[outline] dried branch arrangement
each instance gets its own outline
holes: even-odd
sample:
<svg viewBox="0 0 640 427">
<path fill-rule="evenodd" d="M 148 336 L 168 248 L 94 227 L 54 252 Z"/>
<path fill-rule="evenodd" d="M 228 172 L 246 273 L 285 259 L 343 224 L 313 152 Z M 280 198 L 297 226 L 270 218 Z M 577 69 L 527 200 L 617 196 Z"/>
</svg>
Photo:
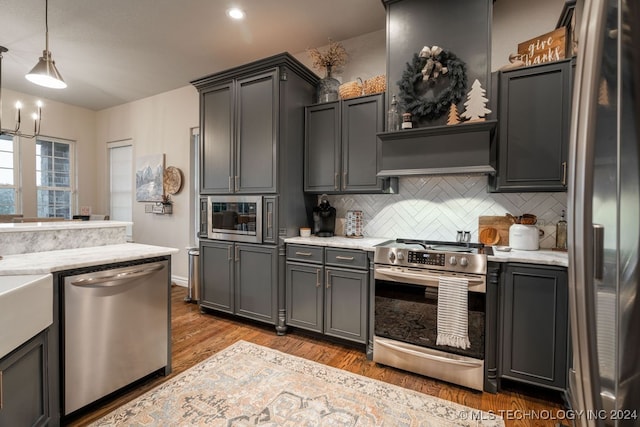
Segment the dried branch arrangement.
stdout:
<svg viewBox="0 0 640 427">
<path fill-rule="evenodd" d="M 323 70 L 329 67 L 335 69 L 345 65 L 348 57 L 347 53 L 342 44 L 338 42 L 334 42 L 329 38 L 329 45 L 327 50 L 323 52 L 316 48 L 306 50 L 313 62 L 312 66 L 316 69 Z"/>
</svg>

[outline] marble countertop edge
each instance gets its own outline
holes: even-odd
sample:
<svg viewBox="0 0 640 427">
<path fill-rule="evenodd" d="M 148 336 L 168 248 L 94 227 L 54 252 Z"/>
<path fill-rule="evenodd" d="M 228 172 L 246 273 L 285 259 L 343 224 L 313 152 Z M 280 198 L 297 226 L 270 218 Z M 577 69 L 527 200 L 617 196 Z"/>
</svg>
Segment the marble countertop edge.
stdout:
<svg viewBox="0 0 640 427">
<path fill-rule="evenodd" d="M 180 252 L 175 248 L 157 246 L 135 243 L 124 243 L 92 247 L 10 255 L 5 255 L 0 261 L 0 276 L 32 274 L 44 274 L 53 272 L 85 267 L 153 257 L 170 255 Z"/>
<path fill-rule="evenodd" d="M 68 230 L 87 229 L 104 228 L 125 227 L 133 224 L 132 222 L 122 221 L 113 221 L 109 220 L 101 221 L 78 221 L 67 220 L 63 221 L 39 222 L 11 223 L 0 223 L 0 233 L 32 232 L 47 231 Z"/>
</svg>

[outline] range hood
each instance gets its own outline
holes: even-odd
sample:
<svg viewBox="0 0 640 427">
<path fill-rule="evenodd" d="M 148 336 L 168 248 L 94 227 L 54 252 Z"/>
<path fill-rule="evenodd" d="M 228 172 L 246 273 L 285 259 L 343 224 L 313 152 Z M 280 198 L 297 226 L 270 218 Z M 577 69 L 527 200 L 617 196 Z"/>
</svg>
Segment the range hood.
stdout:
<svg viewBox="0 0 640 427">
<path fill-rule="evenodd" d="M 377 146 L 379 163 L 378 177 L 417 175 L 469 174 L 495 174 L 495 140 L 494 136 L 497 120 L 487 120 L 476 122 L 451 125 L 436 126 L 391 132 L 379 133 Z"/>
</svg>

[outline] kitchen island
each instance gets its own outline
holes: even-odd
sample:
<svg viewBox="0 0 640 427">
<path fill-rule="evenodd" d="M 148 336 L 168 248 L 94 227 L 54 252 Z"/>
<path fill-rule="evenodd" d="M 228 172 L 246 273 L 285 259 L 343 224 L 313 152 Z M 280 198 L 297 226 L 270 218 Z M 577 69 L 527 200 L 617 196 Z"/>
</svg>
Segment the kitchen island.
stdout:
<svg viewBox="0 0 640 427">
<path fill-rule="evenodd" d="M 0 284 L 40 275 L 48 275 L 50 286 L 38 289 L 48 293 L 51 324 L 8 351 L 0 362 L 13 397 L 29 395 L 29 400 L 8 400 L 0 416 L 0 425 L 60 425 L 66 415 L 102 396 L 148 374 L 167 374 L 171 372 L 170 288 L 170 258 L 178 249 L 126 242 L 126 227 L 131 223 L 114 221 L 62 221 L 49 223 L 0 224 Z M 148 354 L 122 384 L 108 384 L 114 376 L 114 368 L 95 365 L 100 360 L 137 360 L 130 352 Z M 91 305 L 89 317 L 65 319 L 74 312 L 64 304 L 77 308 Z M 13 305 L 3 319 L 19 320 L 24 307 Z M 135 337 L 135 342 L 115 346 L 123 337 L 122 326 Z M 86 345 L 87 337 L 99 337 L 100 345 Z M 9 330 L 8 325 L 0 325 L 0 341 L 4 340 L 3 331 Z M 66 361 L 70 355 L 81 355 L 80 360 Z M 94 384 L 100 383 L 112 388 L 95 389 Z M 75 339 L 85 344 L 71 348 Z M 43 360 L 40 370 L 34 361 Z M 102 354 L 90 354 L 95 348 Z M 73 383 L 75 387 L 65 387 L 65 383 Z M 74 396 L 66 392 L 78 389 Z M 120 307 L 122 314 L 112 312 Z M 73 281 L 83 285 L 74 287 Z M 78 372 L 81 377 L 70 377 Z M 102 333 L 94 334 L 98 327 Z"/>
</svg>

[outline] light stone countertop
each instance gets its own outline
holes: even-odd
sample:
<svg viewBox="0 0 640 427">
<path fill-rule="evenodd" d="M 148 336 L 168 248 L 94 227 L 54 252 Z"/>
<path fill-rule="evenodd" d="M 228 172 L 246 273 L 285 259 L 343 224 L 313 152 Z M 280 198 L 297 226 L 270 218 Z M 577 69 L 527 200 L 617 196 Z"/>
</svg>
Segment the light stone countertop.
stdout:
<svg viewBox="0 0 640 427">
<path fill-rule="evenodd" d="M 133 224 L 132 222 L 118 221 L 77 221 L 69 220 L 67 221 L 26 222 L 24 223 L 0 223 L 0 233 L 15 232 L 51 231 L 77 229 L 125 227 Z"/>
<path fill-rule="evenodd" d="M 501 252 L 494 249 L 494 255 L 486 257 L 488 261 L 501 262 L 518 262 L 543 265 L 554 265 L 568 267 L 568 256 L 566 252 L 562 252 L 542 249 L 536 251 L 512 250 L 509 252 Z M 342 248 L 358 249 L 369 251 L 375 251 L 375 246 L 393 239 L 387 238 L 368 237 L 360 238 L 349 238 L 341 236 L 327 237 L 320 237 L 313 236 L 309 237 L 293 237 L 284 239 L 286 244 L 298 244 Z"/>
<path fill-rule="evenodd" d="M 33 253 L 6 255 L 0 261 L 0 276 L 13 275 L 42 274 L 71 269 L 153 257 L 162 256 L 178 253 L 178 249 L 174 248 L 132 243 L 124 243 L 73 249 L 68 249 Z"/>
<path fill-rule="evenodd" d="M 513 249 L 508 252 L 497 251 L 494 247 L 494 255 L 487 257 L 488 261 L 507 262 L 518 262 L 536 264 L 561 266 L 568 267 L 568 256 L 567 252 L 548 250 L 550 249 L 543 249 L 534 251 L 518 250 Z"/>
</svg>

